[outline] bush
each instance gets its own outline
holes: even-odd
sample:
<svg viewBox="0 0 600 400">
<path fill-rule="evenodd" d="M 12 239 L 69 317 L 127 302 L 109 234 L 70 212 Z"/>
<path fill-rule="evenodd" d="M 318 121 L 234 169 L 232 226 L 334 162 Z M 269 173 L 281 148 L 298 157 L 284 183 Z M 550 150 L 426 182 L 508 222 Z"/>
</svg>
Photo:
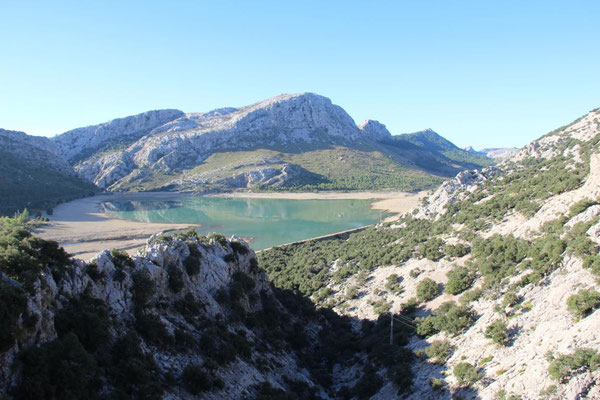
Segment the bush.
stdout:
<svg viewBox="0 0 600 400">
<path fill-rule="evenodd" d="M 168 269 L 168 283 L 169 289 L 175 293 L 179 293 L 183 289 L 184 285 L 183 272 L 177 267 L 172 265 Z"/>
<path fill-rule="evenodd" d="M 508 340 L 507 326 L 505 321 L 498 319 L 488 326 L 485 331 L 484 334 L 485 337 L 492 340 L 495 343 L 499 345 L 504 346 L 507 344 Z"/>
<path fill-rule="evenodd" d="M 395 294 L 400 294 L 402 291 L 401 278 L 396 274 L 391 274 L 386 278 L 385 289 L 389 292 Z"/>
<path fill-rule="evenodd" d="M 20 315 L 26 311 L 27 307 L 27 296 L 24 290 L 20 287 L 11 285 L 6 282 L 0 282 L 0 321 L 3 321 L 0 324 L 0 353 L 3 353 L 12 347 L 15 341 L 14 333 L 16 330 L 18 320 Z"/>
<path fill-rule="evenodd" d="M 97 364 L 93 356 L 87 352 L 72 332 L 63 337 L 38 347 L 33 347 L 24 352 L 21 357 L 23 368 L 21 383 L 17 390 L 18 398 L 27 399 L 72 399 L 95 398 L 94 394 L 98 392 L 100 388 Z"/>
<path fill-rule="evenodd" d="M 572 295 L 568 298 L 567 303 L 568 310 L 577 318 L 584 318 L 590 314 L 595 310 L 600 307 L 600 293 L 594 290 L 581 290 L 576 294 Z"/>
<path fill-rule="evenodd" d="M 168 332 L 165 326 L 161 321 L 159 317 L 153 314 L 147 314 L 139 312 L 136 315 L 135 329 L 150 343 L 159 346 L 167 345 L 172 343 L 173 337 Z"/>
<path fill-rule="evenodd" d="M 450 357 L 454 351 L 453 347 L 448 340 L 439 340 L 431 343 L 431 345 L 425 349 L 425 353 L 430 360 L 434 363 L 439 364 L 444 364 Z"/>
<path fill-rule="evenodd" d="M 504 296 L 502 305 L 505 307 L 512 307 L 520 303 L 521 299 L 515 292 L 511 291 L 509 291 Z"/>
<path fill-rule="evenodd" d="M 418 335 L 426 337 L 442 331 L 455 335 L 462 332 L 472 325 L 475 315 L 473 311 L 464 306 L 458 306 L 453 302 L 446 302 L 439 307 L 432 315 L 425 318 L 416 318 L 415 321 L 417 327 L 416 331 Z"/>
<path fill-rule="evenodd" d="M 82 295 L 81 299 L 72 299 L 69 304 L 59 311 L 55 317 L 55 327 L 59 337 L 65 336 L 71 332 L 75 334 L 80 342 L 88 352 L 93 353 L 108 345 L 110 338 L 110 323 L 108 310 L 105 303 L 101 300 Z"/>
<path fill-rule="evenodd" d="M 190 252 L 189 256 L 185 259 L 184 264 L 186 271 L 189 276 L 193 276 L 197 275 L 200 271 L 200 265 L 202 254 L 195 243 L 188 243 L 189 252 Z"/>
<path fill-rule="evenodd" d="M 429 278 L 424 278 L 417 286 L 417 299 L 422 302 L 426 302 L 432 300 L 440 294 L 439 287 L 436 282 Z"/>
<path fill-rule="evenodd" d="M 461 304 L 466 305 L 474 301 L 477 301 L 483 294 L 483 290 L 479 288 L 465 292 L 465 293 L 461 296 L 459 300 Z"/>
<path fill-rule="evenodd" d="M 476 367 L 466 362 L 462 362 L 455 365 L 453 373 L 457 379 L 460 386 L 471 386 L 481 379 L 483 377 L 481 373 L 478 372 Z"/>
<path fill-rule="evenodd" d="M 451 271 L 447 273 L 448 281 L 446 284 L 445 291 L 450 294 L 455 295 L 459 294 L 470 288 L 473 283 L 475 279 L 475 274 L 470 271 L 464 267 L 456 267 Z"/>
<path fill-rule="evenodd" d="M 153 358 L 152 355 L 144 353 L 141 348 L 141 342 L 138 336 L 133 332 L 128 332 L 115 343 L 112 350 L 112 366 L 109 370 L 111 376 L 115 387 L 114 391 L 110 397 L 120 399 L 147 399 L 157 400 L 161 399 L 163 390 L 160 386 L 160 371 Z"/>
<path fill-rule="evenodd" d="M 182 374 L 181 378 L 187 390 L 192 394 L 196 396 L 203 392 L 209 391 L 215 388 L 222 388 L 223 383 L 220 379 L 211 377 L 202 367 L 198 365 L 191 364 L 186 366 Z"/>
<path fill-rule="evenodd" d="M 155 292 L 155 286 L 150 274 L 147 270 L 138 270 L 133 276 L 133 300 L 137 308 L 143 308 L 147 306 L 151 298 Z"/>
<path fill-rule="evenodd" d="M 111 249 L 110 252 L 112 259 L 114 264 L 123 268 L 127 267 L 131 268 L 135 268 L 135 264 L 133 260 L 129 255 L 127 252 L 120 250 L 115 249 Z"/>
<path fill-rule="evenodd" d="M 562 383 L 570 376 L 573 371 L 582 369 L 583 368 L 587 370 L 594 371 L 600 367 L 600 355 L 594 349 L 582 348 L 569 355 L 560 355 L 556 358 L 552 358 L 549 368 L 549 373 L 552 378 Z"/>
</svg>

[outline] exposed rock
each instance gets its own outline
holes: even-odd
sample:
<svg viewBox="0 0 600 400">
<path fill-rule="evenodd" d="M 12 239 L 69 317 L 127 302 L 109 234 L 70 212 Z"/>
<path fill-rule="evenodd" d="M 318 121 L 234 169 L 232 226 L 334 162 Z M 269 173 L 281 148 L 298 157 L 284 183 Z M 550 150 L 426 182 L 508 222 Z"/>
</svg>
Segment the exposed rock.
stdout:
<svg viewBox="0 0 600 400">
<path fill-rule="evenodd" d="M 488 167 L 481 170 L 472 170 L 460 172 L 454 179 L 444 182 L 432 195 L 428 197 L 426 203 L 414 212 L 415 218 L 430 218 L 445 214 L 447 205 L 461 200 L 466 197 L 466 194 L 476 191 L 479 185 L 491 178 L 501 174 L 501 170 L 496 167 Z"/>
<path fill-rule="evenodd" d="M 365 132 L 371 138 L 375 140 L 380 141 L 385 140 L 391 138 L 391 133 L 387 129 L 385 125 L 377 121 L 373 120 L 365 120 L 360 126 L 359 124 L 359 129 Z"/>
</svg>

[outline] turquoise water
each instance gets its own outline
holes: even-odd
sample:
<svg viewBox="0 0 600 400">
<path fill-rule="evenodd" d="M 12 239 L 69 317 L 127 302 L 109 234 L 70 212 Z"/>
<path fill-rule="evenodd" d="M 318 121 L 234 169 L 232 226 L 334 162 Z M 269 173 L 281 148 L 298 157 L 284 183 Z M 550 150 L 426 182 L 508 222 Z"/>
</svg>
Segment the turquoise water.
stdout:
<svg viewBox="0 0 600 400">
<path fill-rule="evenodd" d="M 175 197 L 171 198 L 126 200 L 122 199 L 102 203 L 108 215 L 119 219 L 149 222 L 201 224 L 197 232 L 204 234 L 215 232 L 221 233 L 227 236 L 237 235 L 249 241 L 254 249 L 258 250 L 278 245 L 333 233 L 376 223 L 388 214 L 372 210 L 370 206 L 371 200 L 307 200 L 222 198 L 212 197 Z"/>
</svg>

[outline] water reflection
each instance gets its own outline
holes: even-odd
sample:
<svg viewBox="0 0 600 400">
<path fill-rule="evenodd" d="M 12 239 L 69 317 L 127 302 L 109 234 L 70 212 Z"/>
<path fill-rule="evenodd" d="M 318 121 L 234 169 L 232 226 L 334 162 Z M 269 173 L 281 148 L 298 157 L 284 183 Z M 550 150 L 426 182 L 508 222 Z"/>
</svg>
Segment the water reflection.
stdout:
<svg viewBox="0 0 600 400">
<path fill-rule="evenodd" d="M 259 249 L 367 225 L 378 222 L 381 213 L 372 210 L 368 200 L 299 200 L 277 199 L 254 199 L 203 197 L 177 197 L 170 199 L 122 199 L 103 203 L 104 211 L 115 218 L 148 222 L 200 224 L 199 233 L 209 233 L 214 231 L 229 235 L 235 234 L 247 238 L 253 238 L 253 248 Z"/>
</svg>

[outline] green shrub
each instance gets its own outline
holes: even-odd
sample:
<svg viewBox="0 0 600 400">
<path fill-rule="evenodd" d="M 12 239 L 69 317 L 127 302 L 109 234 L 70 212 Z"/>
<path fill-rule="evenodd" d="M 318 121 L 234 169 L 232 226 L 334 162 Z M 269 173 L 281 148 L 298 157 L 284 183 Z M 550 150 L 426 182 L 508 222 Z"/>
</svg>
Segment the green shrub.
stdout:
<svg viewBox="0 0 600 400">
<path fill-rule="evenodd" d="M 0 324 L 0 353 L 3 353 L 12 347 L 15 341 L 14 333 L 17 327 L 17 323 L 20 315 L 26 311 L 27 307 L 27 295 L 21 287 L 14 286 L 6 282 L 0 282 L 0 321 L 3 321 Z"/>
<path fill-rule="evenodd" d="M 180 269 L 173 265 L 168 267 L 168 283 L 169 289 L 175 293 L 179 293 L 184 287 L 184 282 L 183 273 Z"/>
<path fill-rule="evenodd" d="M 501 389 L 494 394 L 494 400 L 521 400 L 522 398 L 521 396 L 513 394 L 510 394 L 503 389 Z"/>
<path fill-rule="evenodd" d="M 237 254 L 245 255 L 249 253 L 249 251 L 247 247 L 243 244 L 239 242 L 235 241 L 231 241 L 230 244 L 234 252 L 239 253 Z"/>
<path fill-rule="evenodd" d="M 490 339 L 495 343 L 502 346 L 506 345 L 508 341 L 508 335 L 507 331 L 508 329 L 505 321 L 499 319 L 496 320 L 485 329 L 484 336 L 489 339 Z"/>
<path fill-rule="evenodd" d="M 461 304 L 466 305 L 474 301 L 477 301 L 483 294 L 483 290 L 479 288 L 465 292 L 462 296 L 461 295 L 460 300 L 459 300 Z"/>
<path fill-rule="evenodd" d="M 135 264 L 133 260 L 129 255 L 127 252 L 120 250 L 115 249 L 111 249 L 110 252 L 113 262 L 117 267 L 117 265 L 123 268 L 127 267 L 131 268 L 135 268 Z"/>
<path fill-rule="evenodd" d="M 78 340 L 88 352 L 94 353 L 106 347 L 110 340 L 110 323 L 108 310 L 104 301 L 83 295 L 80 299 L 71 299 L 70 303 L 56 313 L 54 322 L 57 333 L 61 337 L 65 336 L 69 333 L 73 333 L 77 336 Z"/>
<path fill-rule="evenodd" d="M 600 307 L 600 293 L 594 290 L 580 290 L 578 293 L 570 296 L 567 301 L 568 310 L 577 318 L 584 318 Z"/>
<path fill-rule="evenodd" d="M 584 211 L 591 206 L 594 205 L 598 204 L 598 202 L 593 200 L 587 199 L 583 199 L 576 203 L 571 206 L 569 210 L 569 217 L 573 217 L 579 214 Z"/>
<path fill-rule="evenodd" d="M 429 278 L 424 278 L 417 286 L 417 299 L 422 302 L 426 302 L 432 300 L 440 294 L 439 285 L 433 280 Z"/>
<path fill-rule="evenodd" d="M 186 389 L 192 394 L 197 396 L 203 392 L 209 391 L 215 388 L 223 388 L 223 383 L 220 379 L 212 377 L 206 372 L 204 370 L 200 365 L 191 364 L 186 366 L 181 376 L 181 379 L 184 384 Z"/>
<path fill-rule="evenodd" d="M 188 243 L 189 252 L 190 252 L 189 256 L 185 259 L 184 264 L 186 271 L 189 276 L 193 276 L 197 275 L 200 271 L 200 265 L 202 254 L 198 248 L 197 244 L 193 243 Z"/>
<path fill-rule="evenodd" d="M 210 233 L 207 237 L 208 240 L 214 239 L 217 243 L 224 247 L 228 246 L 227 245 L 227 240 L 225 236 L 221 234 L 215 233 Z"/>
<path fill-rule="evenodd" d="M 514 291 L 510 291 L 505 294 L 505 295 L 502 303 L 503 307 L 512 307 L 520 303 L 521 299 Z"/>
<path fill-rule="evenodd" d="M 416 318 L 415 322 L 417 326 L 416 333 L 421 336 L 427 337 L 442 331 L 455 335 L 462 332 L 471 326 L 474 320 L 475 315 L 473 311 L 464 306 L 459 306 L 452 302 L 447 302 L 443 304 L 429 316 L 424 318 Z"/>
<path fill-rule="evenodd" d="M 476 367 L 466 362 L 462 362 L 457 364 L 456 364 L 453 370 L 453 375 L 457 378 L 459 386 L 471 386 L 481 379 L 482 379 L 483 375 L 477 371 Z"/>
<path fill-rule="evenodd" d="M 173 341 L 173 337 L 168 332 L 165 326 L 157 315 L 138 312 L 135 317 L 136 317 L 135 327 L 138 333 L 151 344 L 158 346 L 163 346 L 171 344 Z"/>
<path fill-rule="evenodd" d="M 63 337 L 38 347 L 32 347 L 21 354 L 21 360 L 23 368 L 21 381 L 17 391 L 17 398 L 28 399 L 71 399 L 94 398 L 101 387 L 99 383 L 99 371 L 94 357 L 87 352 L 73 333 L 69 333 Z"/>
<path fill-rule="evenodd" d="M 376 315 L 378 315 L 386 313 L 390 311 L 392 304 L 381 299 L 379 300 L 373 304 L 373 310 Z"/>
<path fill-rule="evenodd" d="M 569 355 L 560 355 L 556 358 L 552 358 L 549 368 L 549 373 L 552 378 L 562 383 L 570 376 L 573 371 L 583 369 L 594 371 L 600 367 L 600 355 L 596 350 L 585 348 L 581 348 Z"/>
<path fill-rule="evenodd" d="M 453 347 L 448 340 L 437 340 L 432 342 L 430 346 L 425 349 L 425 353 L 430 360 L 434 363 L 439 364 L 444 364 L 450 357 L 454 351 Z"/>
<path fill-rule="evenodd" d="M 447 274 L 448 280 L 445 287 L 445 291 L 450 294 L 455 295 L 459 294 L 470 288 L 473 283 L 475 279 L 475 274 L 464 267 L 455 267 L 455 268 Z"/>
<path fill-rule="evenodd" d="M 401 278 L 396 274 L 391 274 L 386 278 L 385 289 L 389 292 L 393 294 L 400 294 L 402 291 Z"/>
<path fill-rule="evenodd" d="M 133 286 L 132 290 L 133 294 L 133 300 L 137 308 L 143 308 L 147 306 L 155 292 L 155 284 L 147 270 L 140 270 L 133 274 Z"/>
<path fill-rule="evenodd" d="M 146 354 L 142 351 L 140 338 L 133 332 L 129 332 L 122 337 L 119 338 L 113 347 L 111 354 L 112 356 L 112 365 L 108 370 L 115 387 L 113 392 L 111 398 L 124 399 L 136 399 L 161 400 L 163 390 L 160 384 L 160 371 L 151 354 Z"/>
</svg>

